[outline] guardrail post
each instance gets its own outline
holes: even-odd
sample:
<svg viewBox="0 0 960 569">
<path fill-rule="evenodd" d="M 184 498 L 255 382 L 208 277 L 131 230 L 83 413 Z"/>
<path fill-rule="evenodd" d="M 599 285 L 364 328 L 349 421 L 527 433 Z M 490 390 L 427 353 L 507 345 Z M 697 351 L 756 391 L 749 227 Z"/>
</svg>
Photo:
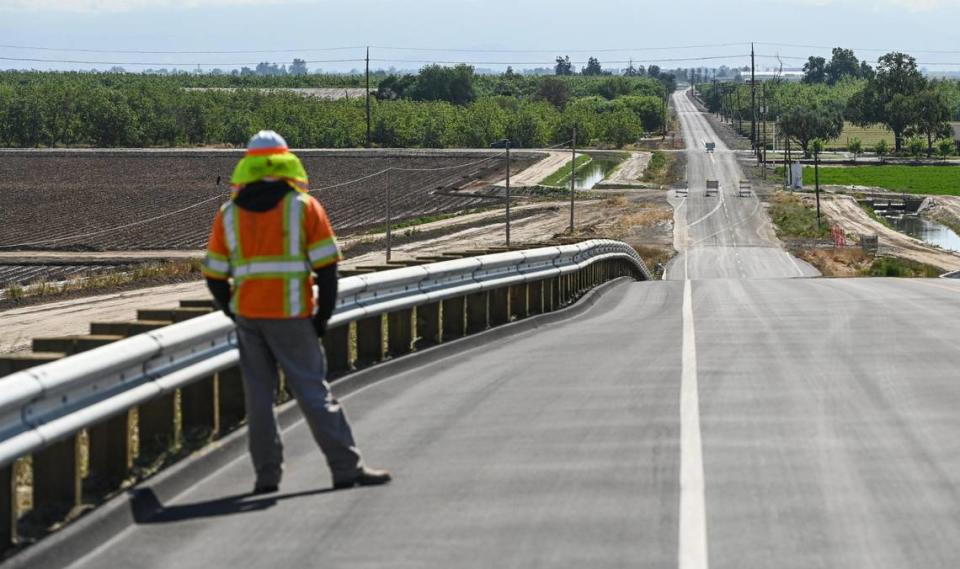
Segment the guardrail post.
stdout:
<svg viewBox="0 0 960 569">
<path fill-rule="evenodd" d="M 545 309 L 544 304 L 545 281 L 543 279 L 527 284 L 529 307 L 529 313 L 534 315 L 543 313 Z"/>
<path fill-rule="evenodd" d="M 17 513 L 15 497 L 16 495 L 16 487 L 14 473 L 14 463 L 0 469 L 0 552 L 4 551 L 13 545 L 16 538 L 16 525 Z"/>
<path fill-rule="evenodd" d="M 152 400 L 139 407 L 138 414 L 138 431 L 141 453 L 146 449 L 155 451 L 179 445 L 179 431 L 176 419 L 177 393 L 170 393 Z"/>
<path fill-rule="evenodd" d="M 348 323 L 343 325 L 327 330 L 322 340 L 324 348 L 326 354 L 328 373 L 333 374 L 341 374 L 351 370 L 350 343 L 350 327 Z"/>
<path fill-rule="evenodd" d="M 245 396 L 241 372 L 238 365 L 216 373 L 216 397 L 218 405 L 219 427 L 219 434 L 225 433 L 243 421 L 245 417 Z"/>
<path fill-rule="evenodd" d="M 511 320 L 526 318 L 529 314 L 528 283 L 512 286 L 510 292 L 510 310 Z"/>
<path fill-rule="evenodd" d="M 562 276 L 557 276 L 550 279 L 550 310 L 553 311 L 557 310 L 562 304 Z"/>
<path fill-rule="evenodd" d="M 375 363 L 382 361 L 384 356 L 384 315 L 379 315 L 366 318 L 357 321 L 356 325 L 357 335 L 357 363 L 358 367 Z"/>
<path fill-rule="evenodd" d="M 417 336 L 416 347 L 419 349 L 443 342 L 442 312 L 443 310 L 442 303 L 437 302 L 429 304 L 418 306 L 416 310 Z"/>
<path fill-rule="evenodd" d="M 214 434 L 218 427 L 217 414 L 215 376 L 209 376 L 181 388 L 181 412 L 183 431 L 192 438 L 202 438 Z"/>
<path fill-rule="evenodd" d="M 33 487 L 33 509 L 41 519 L 61 519 L 74 508 L 80 504 L 81 494 L 81 481 L 79 467 L 79 443 L 77 434 L 66 438 L 32 455 Z"/>
<path fill-rule="evenodd" d="M 501 325 L 510 321 L 511 306 L 511 292 L 510 287 L 501 287 L 495 289 L 490 292 L 490 325 L 493 326 Z"/>
<path fill-rule="evenodd" d="M 399 356 L 408 353 L 412 350 L 413 334 L 413 320 L 415 312 L 413 309 L 403 309 L 388 314 L 388 351 L 391 356 Z"/>
<path fill-rule="evenodd" d="M 89 487 L 95 491 L 111 490 L 117 487 L 128 475 L 132 466 L 132 450 L 130 440 L 130 412 L 128 411 L 93 426 L 88 430 L 89 446 L 87 483 Z"/>
<path fill-rule="evenodd" d="M 488 291 L 468 295 L 466 300 L 467 308 L 467 333 L 473 333 L 485 330 L 489 327 L 489 295 Z"/>
<path fill-rule="evenodd" d="M 465 321 L 466 317 L 465 310 L 466 302 L 464 297 L 457 297 L 442 301 L 442 328 L 441 337 L 442 341 L 447 341 L 465 336 L 466 331 Z"/>
</svg>

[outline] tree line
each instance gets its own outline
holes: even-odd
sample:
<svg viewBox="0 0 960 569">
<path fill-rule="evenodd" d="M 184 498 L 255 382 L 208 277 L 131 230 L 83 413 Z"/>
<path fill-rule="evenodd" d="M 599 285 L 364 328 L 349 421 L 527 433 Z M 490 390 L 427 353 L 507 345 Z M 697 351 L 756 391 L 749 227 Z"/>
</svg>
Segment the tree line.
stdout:
<svg viewBox="0 0 960 569">
<path fill-rule="evenodd" d="M 364 146 L 366 139 L 366 108 L 363 99 L 323 100 L 280 90 L 287 87 L 325 86 L 321 76 L 220 76 L 55 72 L 0 72 L 0 145 L 16 147 L 160 147 L 221 144 L 242 146 L 253 132 L 269 128 L 281 132 L 293 146 L 347 148 Z M 634 141 L 644 133 L 663 129 L 666 94 L 664 83 L 648 77 L 531 77 L 509 72 L 494 76 L 477 76 L 469 66 L 450 67 L 428 66 L 415 76 L 382 76 L 377 85 L 377 96 L 372 101 L 372 143 L 386 147 L 484 147 L 508 137 L 517 148 L 559 144 L 571 138 L 574 127 L 581 142 L 620 146 Z M 194 90 L 187 87 L 235 87 L 235 90 Z M 343 86 L 344 79 L 333 75 L 330 82 Z"/>
<path fill-rule="evenodd" d="M 903 152 L 908 140 L 921 140 L 929 156 L 939 141 L 952 138 L 950 121 L 960 120 L 960 83 L 955 81 L 928 79 L 920 71 L 914 57 L 904 53 L 892 52 L 880 57 L 875 67 L 857 60 L 852 50 L 836 48 L 830 61 L 812 56 L 804 67 L 804 77 L 800 84 L 775 81 L 756 86 L 758 103 L 766 112 L 766 120 L 777 122 L 778 128 L 809 155 L 814 141 L 834 139 L 841 135 L 845 121 L 860 126 L 883 125 L 894 134 L 894 152 Z M 701 84 L 700 89 L 710 111 L 749 121 L 753 115 L 750 84 Z"/>
</svg>

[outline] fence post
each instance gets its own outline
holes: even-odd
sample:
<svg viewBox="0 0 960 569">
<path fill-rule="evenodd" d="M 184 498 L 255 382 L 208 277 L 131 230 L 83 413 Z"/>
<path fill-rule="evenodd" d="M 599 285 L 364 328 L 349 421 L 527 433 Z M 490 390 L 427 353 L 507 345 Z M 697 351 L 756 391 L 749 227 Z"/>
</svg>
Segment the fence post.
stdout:
<svg viewBox="0 0 960 569">
<path fill-rule="evenodd" d="M 33 509 L 43 518 L 49 516 L 60 519 L 81 503 L 81 483 L 79 467 L 79 444 L 78 435 L 72 435 L 67 438 L 39 451 L 32 456 L 33 483 Z"/>
<path fill-rule="evenodd" d="M 87 483 L 89 487 L 95 491 L 110 490 L 117 488 L 128 475 L 132 466 L 133 457 L 130 439 L 130 410 L 90 427 L 88 431 L 89 451 Z"/>
<path fill-rule="evenodd" d="M 351 367 L 350 349 L 350 327 L 348 323 L 340 326 L 327 330 L 322 340 L 323 347 L 326 355 L 328 374 L 341 374 L 349 371 Z"/>
<path fill-rule="evenodd" d="M 416 316 L 416 348 L 421 349 L 433 345 L 441 343 L 443 339 L 442 313 L 443 309 L 441 301 L 416 307 Z"/>
<path fill-rule="evenodd" d="M 415 315 L 414 309 L 402 309 L 388 314 L 388 350 L 390 355 L 395 357 L 408 353 L 412 350 L 413 334 L 413 319 Z"/>
<path fill-rule="evenodd" d="M 384 356 L 383 335 L 383 328 L 384 316 L 378 315 L 358 320 L 356 324 L 357 344 L 357 367 L 373 364 L 382 361 Z"/>
<path fill-rule="evenodd" d="M 465 307 L 466 303 L 464 297 L 457 297 L 442 301 L 442 327 L 441 336 L 443 341 L 447 341 L 464 336 L 466 331 L 465 322 Z"/>
<path fill-rule="evenodd" d="M 482 292 L 469 294 L 466 301 L 467 307 L 467 333 L 474 333 L 485 330 L 489 327 L 489 294 L 487 290 Z"/>
</svg>

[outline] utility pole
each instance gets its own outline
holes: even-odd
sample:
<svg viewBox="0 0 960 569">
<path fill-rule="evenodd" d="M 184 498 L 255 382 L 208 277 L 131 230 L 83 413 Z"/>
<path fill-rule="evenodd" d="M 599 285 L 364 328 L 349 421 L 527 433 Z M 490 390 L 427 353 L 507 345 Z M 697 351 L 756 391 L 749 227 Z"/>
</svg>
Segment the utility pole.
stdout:
<svg viewBox="0 0 960 569">
<path fill-rule="evenodd" d="M 510 168 L 510 139 L 505 140 L 506 158 L 506 225 L 505 238 L 507 247 L 510 247 L 511 243 L 510 234 L 511 212 L 511 203 Z"/>
<path fill-rule="evenodd" d="M 758 148 L 757 141 L 757 136 L 756 98 L 755 60 L 754 46 L 751 42 L 751 141 L 754 151 L 756 152 Z"/>
<path fill-rule="evenodd" d="M 740 91 L 738 87 L 735 93 L 737 118 L 738 120 L 738 133 L 742 135 L 743 131 L 742 126 L 742 113 L 740 103 Z"/>
<path fill-rule="evenodd" d="M 820 194 L 819 173 L 819 155 L 820 151 L 818 147 L 814 147 L 815 167 L 815 187 L 817 210 L 817 223 L 818 231 L 822 230 L 821 229 Z"/>
<path fill-rule="evenodd" d="M 392 233 L 391 229 L 392 221 L 391 217 L 392 213 L 391 208 L 391 185 L 392 180 L 391 171 L 389 167 L 386 172 L 386 253 L 386 262 L 390 262 L 391 258 L 392 240 Z"/>
<path fill-rule="evenodd" d="M 714 77 L 713 82 L 714 89 L 713 90 L 713 98 L 718 101 L 722 101 L 721 100 L 718 90 L 719 89 L 718 84 L 718 80 Z M 722 119 L 722 102 L 719 106 L 719 110 L 717 111 Z"/>
<path fill-rule="evenodd" d="M 574 234 L 575 189 L 576 155 L 576 126 L 573 129 L 572 143 L 571 176 L 570 185 L 571 189 L 570 216 L 570 226 L 569 228 L 571 236 Z"/>
<path fill-rule="evenodd" d="M 767 141 L 767 130 L 766 126 L 767 112 L 766 83 L 762 84 L 762 104 L 761 102 L 762 126 L 763 131 L 762 140 L 761 161 L 762 163 L 762 175 L 765 180 L 766 178 Z"/>
<path fill-rule="evenodd" d="M 366 51 L 366 148 L 371 148 L 371 112 L 370 89 L 370 63 L 369 46 L 367 46 Z"/>
</svg>

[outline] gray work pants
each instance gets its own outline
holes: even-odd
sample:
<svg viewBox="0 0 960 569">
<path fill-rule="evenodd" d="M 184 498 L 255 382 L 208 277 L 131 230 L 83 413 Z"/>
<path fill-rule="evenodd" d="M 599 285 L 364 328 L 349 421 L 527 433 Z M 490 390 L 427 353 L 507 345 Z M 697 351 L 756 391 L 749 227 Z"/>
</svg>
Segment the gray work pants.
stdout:
<svg viewBox="0 0 960 569">
<path fill-rule="evenodd" d="M 304 415 L 314 438 L 325 455 L 335 481 L 353 477 L 362 464 L 362 458 L 355 444 L 350 426 L 340 405 L 332 396 L 325 378 L 326 370 L 325 353 L 317 337 L 310 319 L 249 319 L 237 317 L 240 363 L 245 390 L 245 399 L 249 432 L 249 448 L 259 485 L 280 484 L 283 467 L 283 449 L 274 409 L 274 397 L 279 381 L 278 364 Z"/>
</svg>

